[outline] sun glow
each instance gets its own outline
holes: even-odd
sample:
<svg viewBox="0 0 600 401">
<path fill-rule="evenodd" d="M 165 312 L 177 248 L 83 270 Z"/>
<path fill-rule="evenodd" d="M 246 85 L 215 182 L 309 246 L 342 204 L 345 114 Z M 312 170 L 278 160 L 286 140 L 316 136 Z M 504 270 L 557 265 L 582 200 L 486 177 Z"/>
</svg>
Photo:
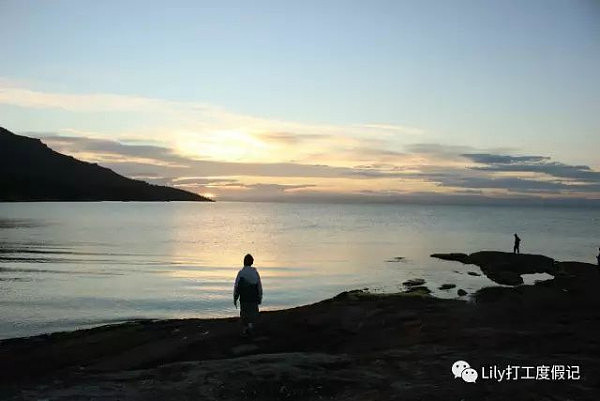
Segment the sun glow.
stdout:
<svg viewBox="0 0 600 401">
<path fill-rule="evenodd" d="M 177 146 L 178 152 L 184 155 L 214 160 L 234 162 L 263 160 L 267 155 L 268 145 L 250 134 L 242 131 L 232 130 L 226 131 L 218 131 L 203 135 L 193 133 L 181 135 L 181 140 L 177 142 Z"/>
</svg>

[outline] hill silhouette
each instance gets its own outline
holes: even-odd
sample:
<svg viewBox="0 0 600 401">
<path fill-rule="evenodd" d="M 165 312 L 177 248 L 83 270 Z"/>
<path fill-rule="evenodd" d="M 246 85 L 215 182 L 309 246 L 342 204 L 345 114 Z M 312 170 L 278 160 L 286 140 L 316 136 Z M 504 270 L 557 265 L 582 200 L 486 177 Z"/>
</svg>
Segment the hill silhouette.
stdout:
<svg viewBox="0 0 600 401">
<path fill-rule="evenodd" d="M 38 139 L 17 135 L 0 126 L 0 201 L 212 201 L 195 193 L 174 188 L 149 184 L 143 181 L 130 179 L 120 175 L 109 169 L 93 163 L 88 163 L 52 150 Z"/>
</svg>

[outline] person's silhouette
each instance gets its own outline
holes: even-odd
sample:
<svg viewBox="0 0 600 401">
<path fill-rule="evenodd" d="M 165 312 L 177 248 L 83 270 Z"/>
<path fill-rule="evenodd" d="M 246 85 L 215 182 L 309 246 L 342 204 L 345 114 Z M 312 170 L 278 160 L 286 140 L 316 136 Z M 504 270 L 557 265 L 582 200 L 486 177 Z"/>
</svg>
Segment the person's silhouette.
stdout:
<svg viewBox="0 0 600 401">
<path fill-rule="evenodd" d="M 240 315 L 243 326 L 244 326 L 242 335 L 246 336 L 252 333 L 254 324 L 258 318 L 259 312 L 258 306 L 262 301 L 262 285 L 260 277 L 257 270 L 252 265 L 254 261 L 252 255 L 247 254 L 244 259 L 244 267 L 238 273 L 235 281 L 233 294 L 234 304 L 237 308 L 238 297 L 240 301 Z"/>
<path fill-rule="evenodd" d="M 521 240 L 517 234 L 515 232 L 514 237 L 514 242 L 513 253 L 518 254 L 520 253 L 520 244 Z"/>
<path fill-rule="evenodd" d="M 597 256 L 597 265 L 600 266 L 600 246 L 599 248 L 599 252 Z"/>
</svg>

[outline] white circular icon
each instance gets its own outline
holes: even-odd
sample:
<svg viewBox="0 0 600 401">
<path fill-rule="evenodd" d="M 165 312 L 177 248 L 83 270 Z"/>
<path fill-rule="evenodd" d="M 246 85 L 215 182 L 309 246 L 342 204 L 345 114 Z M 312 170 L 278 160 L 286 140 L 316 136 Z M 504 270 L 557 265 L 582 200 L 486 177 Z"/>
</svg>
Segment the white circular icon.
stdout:
<svg viewBox="0 0 600 401">
<path fill-rule="evenodd" d="M 478 377 L 478 374 L 476 370 L 472 368 L 467 368 L 462 371 L 461 376 L 464 381 L 470 383 L 475 383 Z"/>
<path fill-rule="evenodd" d="M 470 368 L 470 364 L 465 361 L 460 360 L 455 362 L 452 366 L 452 374 L 453 372 L 455 378 L 460 378 L 462 373 L 465 369 Z"/>
</svg>

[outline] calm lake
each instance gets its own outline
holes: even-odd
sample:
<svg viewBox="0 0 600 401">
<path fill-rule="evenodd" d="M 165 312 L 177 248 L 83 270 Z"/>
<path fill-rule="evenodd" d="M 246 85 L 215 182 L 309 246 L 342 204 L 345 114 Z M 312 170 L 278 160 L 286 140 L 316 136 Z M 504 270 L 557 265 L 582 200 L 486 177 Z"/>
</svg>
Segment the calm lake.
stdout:
<svg viewBox="0 0 600 401">
<path fill-rule="evenodd" d="M 310 303 L 331 297 L 344 290 L 369 287 L 373 291 L 398 291 L 406 279 L 423 278 L 436 296 L 455 297 L 457 292 L 436 290 L 442 283 L 453 283 L 469 292 L 491 284 L 488 278 L 468 275 L 468 271 L 480 272 L 478 267 L 432 259 L 429 255 L 435 252 L 493 250 L 512 251 L 513 232 L 520 234 L 522 253 L 540 253 L 562 260 L 575 260 L 594 263 L 600 241 L 600 209 L 464 206 L 244 203 L 136 203 L 103 202 L 99 203 L 0 203 L 0 338 L 30 335 L 140 318 L 220 317 L 236 315 L 231 296 L 233 281 L 246 253 L 252 253 L 262 278 L 265 293 L 262 309 L 277 309 Z"/>
</svg>

